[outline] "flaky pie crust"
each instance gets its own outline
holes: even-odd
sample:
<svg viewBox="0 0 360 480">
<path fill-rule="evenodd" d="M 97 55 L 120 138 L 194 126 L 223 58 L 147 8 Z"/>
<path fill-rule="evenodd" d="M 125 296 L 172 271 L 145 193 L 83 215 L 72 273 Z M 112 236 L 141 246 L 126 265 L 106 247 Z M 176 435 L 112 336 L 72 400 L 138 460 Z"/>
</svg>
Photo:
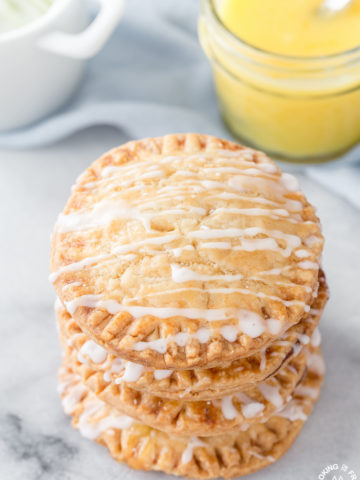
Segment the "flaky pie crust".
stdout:
<svg viewBox="0 0 360 480">
<path fill-rule="evenodd" d="M 52 280 L 59 297 L 84 332 L 113 353 L 138 363 L 150 364 L 158 368 L 177 368 L 214 367 L 261 350 L 302 318 L 311 304 L 318 285 L 318 273 L 323 241 L 318 220 L 312 207 L 294 183 L 294 179 L 284 174 L 262 153 L 211 136 L 191 134 L 180 134 L 131 142 L 114 149 L 92 164 L 78 179 L 67 204 L 54 230 L 51 253 Z M 265 322 L 275 318 L 281 325 L 275 334 L 268 329 L 254 337 L 240 332 L 235 341 L 230 341 L 220 333 L 225 321 L 207 321 L 201 311 L 224 309 L 230 313 L 226 325 L 237 325 L 237 309 L 254 312 Z M 165 353 L 148 348 L 137 350 L 137 344 L 165 338 L 169 339 Z M 179 313 L 159 317 L 157 312 L 164 308 L 199 309 L 199 316 Z M 208 341 L 201 341 L 195 336 L 199 329 L 210 329 Z M 189 336 L 183 346 L 171 339 L 180 332 Z M 146 307 L 145 313 L 134 314 L 134 307 Z M 228 292 L 228 275 L 235 279 L 230 283 L 235 292 Z M 266 248 L 252 248 L 265 240 Z M 185 280 L 190 271 L 198 278 Z"/>
</svg>

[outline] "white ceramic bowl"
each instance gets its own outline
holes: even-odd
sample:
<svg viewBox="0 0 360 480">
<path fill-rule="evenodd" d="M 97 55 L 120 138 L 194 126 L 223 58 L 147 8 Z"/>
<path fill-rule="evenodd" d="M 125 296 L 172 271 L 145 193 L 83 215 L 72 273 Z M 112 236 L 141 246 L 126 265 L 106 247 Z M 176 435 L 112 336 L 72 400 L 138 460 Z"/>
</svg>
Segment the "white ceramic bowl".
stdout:
<svg viewBox="0 0 360 480">
<path fill-rule="evenodd" d="M 123 11 L 124 0 L 96 0 L 100 8 L 95 20 L 89 25 L 89 8 L 83 0 L 57 0 L 45 15 L 21 28 L 0 34 L 0 131 L 8 130 L 21 127 L 36 121 L 51 113 L 63 104 L 72 94 L 80 81 L 86 59 L 92 57 L 101 49 L 116 26 Z"/>
</svg>

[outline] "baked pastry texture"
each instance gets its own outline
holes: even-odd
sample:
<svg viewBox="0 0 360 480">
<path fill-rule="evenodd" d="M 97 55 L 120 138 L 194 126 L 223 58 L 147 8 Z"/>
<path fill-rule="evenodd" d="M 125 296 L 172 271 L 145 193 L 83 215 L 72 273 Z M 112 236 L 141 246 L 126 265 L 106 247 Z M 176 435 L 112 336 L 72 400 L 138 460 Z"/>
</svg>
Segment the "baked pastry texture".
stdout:
<svg viewBox="0 0 360 480">
<path fill-rule="evenodd" d="M 54 229 L 51 248 L 51 278 L 58 296 L 55 312 L 63 357 L 59 387 L 64 410 L 83 435 L 106 446 L 115 459 L 137 469 L 153 470 L 200 479 L 245 475 L 273 463 L 288 449 L 300 431 L 318 397 L 324 372 L 318 325 L 328 297 L 325 275 L 320 267 L 323 242 L 319 221 L 294 177 L 284 173 L 263 153 L 208 135 L 181 134 L 130 142 L 112 150 L 93 163 L 78 179 L 69 200 Z"/>
<path fill-rule="evenodd" d="M 117 461 L 126 463 L 133 468 L 147 470 L 158 470 L 173 474 L 196 479 L 207 479 L 220 477 L 229 478 L 248 474 L 256 471 L 274 462 L 286 452 L 297 436 L 318 397 L 322 380 L 322 375 L 310 369 L 295 391 L 293 397 L 286 406 L 281 409 L 264 423 L 255 423 L 246 429 L 209 437 L 184 437 L 165 433 L 134 420 L 130 417 L 122 414 L 102 401 L 83 384 L 78 376 L 72 372 L 71 367 L 65 364 L 60 371 L 60 390 L 64 412 L 72 416 L 73 426 L 79 429 L 83 436 L 94 440 L 107 447 L 112 455 Z"/>
<path fill-rule="evenodd" d="M 260 351 L 302 319 L 309 311 L 318 287 L 318 274 L 323 241 L 318 220 L 312 207 L 301 192 L 295 178 L 283 172 L 264 154 L 212 136 L 187 134 L 130 142 L 107 153 L 88 168 L 79 178 L 68 202 L 56 225 L 52 242 L 51 258 L 52 280 L 60 300 L 84 333 L 112 353 L 134 362 L 160 369 L 212 368 Z"/>
<path fill-rule="evenodd" d="M 131 388 L 124 383 L 107 382 L 101 373 L 77 362 L 71 363 L 69 357 L 66 359 L 71 366 L 75 373 L 79 374 L 82 381 L 88 387 L 101 399 L 118 410 L 148 425 L 163 431 L 180 435 L 195 435 L 210 436 L 237 430 L 245 425 L 264 421 L 268 418 L 279 408 L 284 405 L 305 373 L 307 360 L 306 351 L 302 351 L 294 358 L 273 377 L 262 382 L 244 391 L 224 396 L 219 391 L 218 398 L 205 401 L 188 401 L 181 399 L 169 399 L 153 395 L 144 391 L 140 392 Z"/>
<path fill-rule="evenodd" d="M 320 272 L 318 293 L 312 304 L 311 310 L 300 322 L 289 329 L 280 339 L 275 341 L 262 351 L 212 369 L 170 370 L 156 370 L 122 359 L 111 354 L 84 334 L 68 312 L 64 308 L 61 303 L 57 301 L 56 314 L 63 348 L 68 355 L 73 357 L 73 362 L 77 361 L 87 365 L 91 370 L 101 372 L 106 383 L 112 381 L 116 383 L 124 382 L 130 387 L 136 390 L 145 391 L 166 398 L 188 400 L 208 400 L 243 390 L 252 386 L 274 375 L 279 369 L 287 364 L 302 345 L 308 343 L 318 325 L 321 315 L 327 299 L 327 288 L 324 273 Z M 319 336 L 316 330 L 315 337 Z"/>
</svg>

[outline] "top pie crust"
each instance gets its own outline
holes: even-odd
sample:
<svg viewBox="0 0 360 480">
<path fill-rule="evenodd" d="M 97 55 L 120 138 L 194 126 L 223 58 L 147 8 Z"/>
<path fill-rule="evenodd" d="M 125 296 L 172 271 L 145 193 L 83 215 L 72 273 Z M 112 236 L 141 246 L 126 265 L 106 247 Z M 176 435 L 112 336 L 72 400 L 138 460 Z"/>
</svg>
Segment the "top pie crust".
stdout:
<svg viewBox="0 0 360 480">
<path fill-rule="evenodd" d="M 88 336 L 114 354 L 156 368 L 177 368 L 212 367 L 234 359 L 248 356 L 264 347 L 301 319 L 308 311 L 318 287 L 318 271 L 323 242 L 318 219 L 292 176 L 282 173 L 274 163 L 262 153 L 211 136 L 187 134 L 130 142 L 107 153 L 86 170 L 78 180 L 63 213 L 59 218 L 53 235 L 51 259 L 52 279 L 61 302 Z"/>
</svg>

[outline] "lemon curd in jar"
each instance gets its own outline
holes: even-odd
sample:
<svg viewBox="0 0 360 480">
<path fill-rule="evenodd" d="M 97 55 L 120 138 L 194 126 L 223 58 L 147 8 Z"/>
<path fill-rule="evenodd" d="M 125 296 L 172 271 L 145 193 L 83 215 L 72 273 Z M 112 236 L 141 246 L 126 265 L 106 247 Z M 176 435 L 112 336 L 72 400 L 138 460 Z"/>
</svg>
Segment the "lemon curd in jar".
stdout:
<svg viewBox="0 0 360 480">
<path fill-rule="evenodd" d="M 329 15 L 319 13 L 320 0 L 203 0 L 199 28 L 201 42 L 212 62 L 216 87 L 223 116 L 231 131 L 245 142 L 256 146 L 277 157 L 298 161 L 319 161 L 334 158 L 349 149 L 360 140 L 360 0 L 355 0 L 342 12 Z"/>
</svg>

